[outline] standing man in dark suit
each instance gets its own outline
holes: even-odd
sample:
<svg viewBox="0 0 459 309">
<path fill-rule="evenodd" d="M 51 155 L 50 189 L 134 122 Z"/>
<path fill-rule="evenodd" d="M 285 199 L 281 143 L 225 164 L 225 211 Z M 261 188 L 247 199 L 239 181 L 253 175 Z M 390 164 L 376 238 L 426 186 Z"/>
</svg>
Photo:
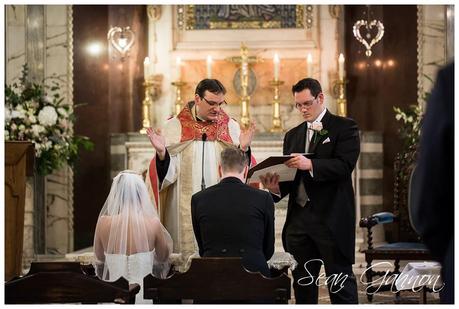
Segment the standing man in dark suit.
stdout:
<svg viewBox="0 0 459 309">
<path fill-rule="evenodd" d="M 245 268 L 251 271 L 258 271 L 268 278 L 270 274 L 267 262 L 274 253 L 274 203 L 270 193 L 253 188 L 245 184 L 248 168 L 248 160 L 244 152 L 235 147 L 231 146 L 222 151 L 219 169 L 221 179 L 219 183 L 193 195 L 191 201 L 192 222 L 195 236 L 199 247 L 199 253 L 201 257 L 242 257 L 242 262 Z"/>
<path fill-rule="evenodd" d="M 267 175 L 261 178 L 263 185 L 271 191 L 276 202 L 288 194 L 290 195 L 287 216 L 282 235 L 284 249 L 292 254 L 298 262 L 298 266 L 293 272 L 296 303 L 318 303 L 318 291 L 317 280 L 323 262 L 329 282 L 328 286 L 331 303 L 358 303 L 356 280 L 352 270 L 355 248 L 355 206 L 351 175 L 360 152 L 360 145 L 358 127 L 353 120 L 331 114 L 324 106 L 324 96 L 319 82 L 311 78 L 305 78 L 292 87 L 296 107 L 306 121 L 287 132 L 284 139 L 283 154 L 292 154 L 296 156 L 285 163 L 288 167 L 298 169 L 294 181 L 279 183 L 277 175 Z M 314 153 L 309 158 L 299 153 Z"/>
<path fill-rule="evenodd" d="M 440 293 L 441 302 L 447 304 L 454 304 L 454 62 L 439 71 L 436 82 L 429 99 L 422 129 L 419 158 L 416 175 L 412 185 L 412 193 L 415 197 L 413 203 L 412 215 L 415 227 L 428 247 L 433 257 L 442 264 L 442 277 L 444 286 Z"/>
</svg>

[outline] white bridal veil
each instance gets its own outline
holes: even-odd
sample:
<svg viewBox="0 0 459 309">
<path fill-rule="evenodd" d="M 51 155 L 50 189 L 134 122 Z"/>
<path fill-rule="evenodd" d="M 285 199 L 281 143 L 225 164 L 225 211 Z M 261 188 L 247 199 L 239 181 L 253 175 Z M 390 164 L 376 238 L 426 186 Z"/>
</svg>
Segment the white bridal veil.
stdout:
<svg viewBox="0 0 459 309">
<path fill-rule="evenodd" d="M 157 212 L 151 201 L 144 182 L 140 174 L 136 172 L 127 170 L 119 173 L 113 180 L 110 192 L 98 218 L 94 240 L 94 250 L 96 275 L 103 280 L 110 281 L 116 280 L 121 276 L 125 277 L 129 282 L 143 283 L 143 277 L 150 273 L 157 277 L 166 278 L 170 266 L 168 259 L 172 249 L 172 238 L 160 222 Z"/>
</svg>

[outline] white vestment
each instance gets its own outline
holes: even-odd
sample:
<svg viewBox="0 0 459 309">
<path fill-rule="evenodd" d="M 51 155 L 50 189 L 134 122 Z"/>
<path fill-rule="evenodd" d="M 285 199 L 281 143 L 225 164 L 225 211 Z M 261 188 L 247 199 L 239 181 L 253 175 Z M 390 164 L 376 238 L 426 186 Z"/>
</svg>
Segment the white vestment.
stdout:
<svg viewBox="0 0 459 309">
<path fill-rule="evenodd" d="M 174 253 L 182 253 L 182 265 L 178 266 L 179 271 L 185 271 L 189 257 L 198 252 L 193 230 L 191 216 L 191 196 L 201 190 L 202 174 L 207 188 L 218 183 L 219 179 L 218 172 L 218 167 L 221 151 L 230 144 L 222 141 L 212 140 L 189 140 L 181 143 L 182 133 L 182 126 L 179 120 L 175 117 L 167 121 L 162 131 L 166 141 L 166 147 L 170 156 L 170 163 L 165 178 L 159 186 L 160 198 L 159 214 L 163 224 L 171 235 L 174 246 Z M 240 126 L 236 121 L 230 118 L 228 124 L 228 133 L 235 146 L 239 145 Z M 153 199 L 153 189 L 151 184 L 150 177 L 146 177 L 146 181 Z M 203 146 L 204 148 L 204 161 L 203 157 Z M 149 170 L 147 175 L 151 175 Z"/>
</svg>

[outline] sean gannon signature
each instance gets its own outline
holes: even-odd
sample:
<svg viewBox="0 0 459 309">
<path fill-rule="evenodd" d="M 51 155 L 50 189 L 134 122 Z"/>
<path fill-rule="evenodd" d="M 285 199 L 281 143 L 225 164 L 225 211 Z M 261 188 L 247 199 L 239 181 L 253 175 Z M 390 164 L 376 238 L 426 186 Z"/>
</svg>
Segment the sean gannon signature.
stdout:
<svg viewBox="0 0 459 309">
<path fill-rule="evenodd" d="M 394 267 L 393 263 L 387 262 L 374 263 L 371 267 L 365 269 L 360 276 L 360 281 L 364 287 L 366 286 L 365 292 L 371 295 L 378 293 L 382 287 L 388 285 L 393 293 L 399 292 L 395 286 L 397 280 L 404 285 L 412 286 L 411 290 L 414 292 L 419 292 L 425 285 L 432 286 L 432 292 L 439 292 L 444 286 L 439 275 L 419 275 L 413 276 L 398 274 L 392 274 L 390 269 Z M 317 286 L 328 285 L 330 293 L 336 293 L 343 289 L 345 281 L 349 278 L 349 275 L 341 273 L 337 274 L 333 274 L 327 277 L 325 273 L 321 273 L 315 279 L 308 268 L 308 265 L 315 262 L 320 263 L 320 266 L 324 265 L 323 260 L 319 259 L 312 259 L 304 263 L 304 267 L 308 275 L 297 280 L 298 285 L 305 286 L 313 284 Z M 387 270 L 383 272 L 383 276 L 378 276 L 375 280 L 368 282 L 363 279 L 366 277 L 366 273 L 374 267 L 382 267 L 387 265 Z"/>
</svg>

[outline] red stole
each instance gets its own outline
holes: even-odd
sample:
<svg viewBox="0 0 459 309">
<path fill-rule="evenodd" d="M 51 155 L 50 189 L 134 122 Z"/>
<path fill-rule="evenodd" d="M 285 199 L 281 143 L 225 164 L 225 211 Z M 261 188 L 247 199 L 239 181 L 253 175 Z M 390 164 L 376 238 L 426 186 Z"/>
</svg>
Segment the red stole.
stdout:
<svg viewBox="0 0 459 309">
<path fill-rule="evenodd" d="M 221 110 L 216 121 L 214 122 L 197 121 L 193 115 L 190 108 L 195 105 L 187 104 L 177 116 L 177 117 L 180 122 L 182 127 L 182 131 L 181 142 L 192 140 L 196 140 L 197 141 L 202 140 L 202 136 L 205 132 L 207 136 L 207 141 L 223 141 L 227 143 L 234 144 L 229 133 L 228 125 L 230 118 L 223 110 Z"/>
</svg>

